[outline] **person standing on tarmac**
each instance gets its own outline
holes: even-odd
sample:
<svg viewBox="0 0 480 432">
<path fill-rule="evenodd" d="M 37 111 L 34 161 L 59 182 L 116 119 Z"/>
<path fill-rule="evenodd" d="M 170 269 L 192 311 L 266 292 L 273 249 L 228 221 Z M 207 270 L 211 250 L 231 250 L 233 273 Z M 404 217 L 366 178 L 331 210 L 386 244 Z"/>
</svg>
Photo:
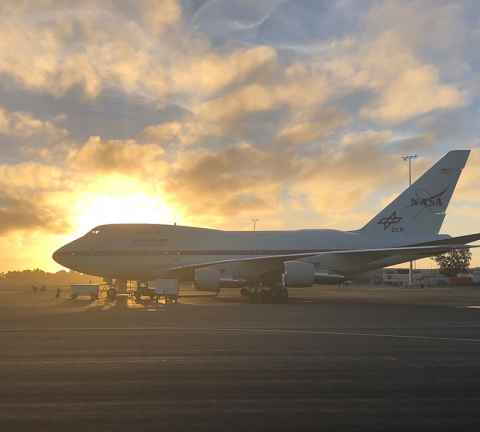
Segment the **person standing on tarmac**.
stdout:
<svg viewBox="0 0 480 432">
<path fill-rule="evenodd" d="M 56 299 L 59 299 L 61 295 L 61 290 L 62 289 L 58 288 L 57 287 L 56 296 L 55 295 Z"/>
</svg>

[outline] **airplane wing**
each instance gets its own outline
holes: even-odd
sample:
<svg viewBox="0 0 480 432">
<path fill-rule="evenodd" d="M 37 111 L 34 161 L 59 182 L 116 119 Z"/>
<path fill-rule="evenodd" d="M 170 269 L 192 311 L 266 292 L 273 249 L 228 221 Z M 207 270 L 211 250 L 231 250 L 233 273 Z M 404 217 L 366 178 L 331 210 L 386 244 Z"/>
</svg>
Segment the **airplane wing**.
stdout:
<svg viewBox="0 0 480 432">
<path fill-rule="evenodd" d="M 452 244 L 448 244 L 387 248 L 320 251 L 311 251 L 304 253 L 284 254 L 278 255 L 258 256 L 212 261 L 189 265 L 175 267 L 171 268 L 168 272 L 172 277 L 176 277 L 191 273 L 198 269 L 213 267 L 219 267 L 231 265 L 239 265 L 243 267 L 252 269 L 261 267 L 262 273 L 266 273 L 275 270 L 283 270 L 283 264 L 288 261 L 292 261 L 301 259 L 315 264 L 319 264 L 328 269 L 339 271 L 347 265 L 357 264 L 376 261 L 391 257 L 404 256 L 409 256 L 406 260 L 431 256 L 447 252 L 453 249 L 466 249 L 478 247 L 479 246 L 470 246 L 463 244 Z"/>
</svg>

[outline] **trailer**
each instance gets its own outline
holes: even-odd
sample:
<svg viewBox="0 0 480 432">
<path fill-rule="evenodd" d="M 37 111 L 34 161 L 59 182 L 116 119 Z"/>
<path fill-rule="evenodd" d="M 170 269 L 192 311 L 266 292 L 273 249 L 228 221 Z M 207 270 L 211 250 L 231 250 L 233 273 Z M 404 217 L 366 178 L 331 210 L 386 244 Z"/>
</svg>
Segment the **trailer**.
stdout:
<svg viewBox="0 0 480 432">
<path fill-rule="evenodd" d="M 178 293 L 179 295 L 178 281 L 175 279 L 157 279 L 146 283 L 142 283 L 138 285 L 135 295 L 138 302 L 142 296 L 148 296 L 153 301 L 157 303 L 163 298 L 166 304 L 178 302 Z"/>
<path fill-rule="evenodd" d="M 153 289 L 156 294 L 156 301 L 158 302 L 159 298 L 163 297 L 166 304 L 171 303 L 177 304 L 178 300 L 178 281 L 175 279 L 158 279 L 151 282 Z"/>
<path fill-rule="evenodd" d="M 97 299 L 99 295 L 100 285 L 96 284 L 71 284 L 71 299 L 75 299 L 82 296 L 88 296 L 93 301 Z"/>
</svg>

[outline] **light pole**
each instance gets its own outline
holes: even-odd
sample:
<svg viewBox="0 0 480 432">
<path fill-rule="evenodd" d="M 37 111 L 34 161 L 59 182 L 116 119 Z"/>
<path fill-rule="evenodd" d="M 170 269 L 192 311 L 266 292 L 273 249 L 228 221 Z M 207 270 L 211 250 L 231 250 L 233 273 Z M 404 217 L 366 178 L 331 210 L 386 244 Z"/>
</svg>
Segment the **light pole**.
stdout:
<svg viewBox="0 0 480 432">
<path fill-rule="evenodd" d="M 256 229 L 256 223 L 260 220 L 257 218 L 252 218 L 253 226 L 253 230 L 255 233 Z"/>
<path fill-rule="evenodd" d="M 412 182 L 412 160 L 416 159 L 419 156 L 416 154 L 411 154 L 402 156 L 403 161 L 408 161 L 409 167 L 409 187 L 411 186 Z M 409 271 L 409 285 L 410 287 L 413 283 L 413 260 L 410 260 Z"/>
</svg>

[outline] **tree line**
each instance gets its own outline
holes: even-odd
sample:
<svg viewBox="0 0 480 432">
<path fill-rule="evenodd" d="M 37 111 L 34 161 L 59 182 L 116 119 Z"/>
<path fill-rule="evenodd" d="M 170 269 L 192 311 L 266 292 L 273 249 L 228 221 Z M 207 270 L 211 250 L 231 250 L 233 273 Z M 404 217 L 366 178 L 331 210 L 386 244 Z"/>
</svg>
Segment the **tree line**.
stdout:
<svg viewBox="0 0 480 432">
<path fill-rule="evenodd" d="M 9 271 L 0 273 L 0 283 L 4 285 L 9 283 L 14 284 L 27 284 L 50 285 L 67 285 L 75 283 L 98 283 L 102 280 L 97 277 L 83 274 L 75 271 L 67 271 L 63 270 L 53 273 L 44 271 L 40 269 L 26 269 L 28 270 L 14 271 Z"/>
<path fill-rule="evenodd" d="M 471 249 L 454 249 L 450 251 L 450 252 L 436 256 L 437 257 L 431 258 L 438 264 L 440 273 L 446 276 L 454 277 L 461 273 L 468 273 L 472 257 Z"/>
</svg>

